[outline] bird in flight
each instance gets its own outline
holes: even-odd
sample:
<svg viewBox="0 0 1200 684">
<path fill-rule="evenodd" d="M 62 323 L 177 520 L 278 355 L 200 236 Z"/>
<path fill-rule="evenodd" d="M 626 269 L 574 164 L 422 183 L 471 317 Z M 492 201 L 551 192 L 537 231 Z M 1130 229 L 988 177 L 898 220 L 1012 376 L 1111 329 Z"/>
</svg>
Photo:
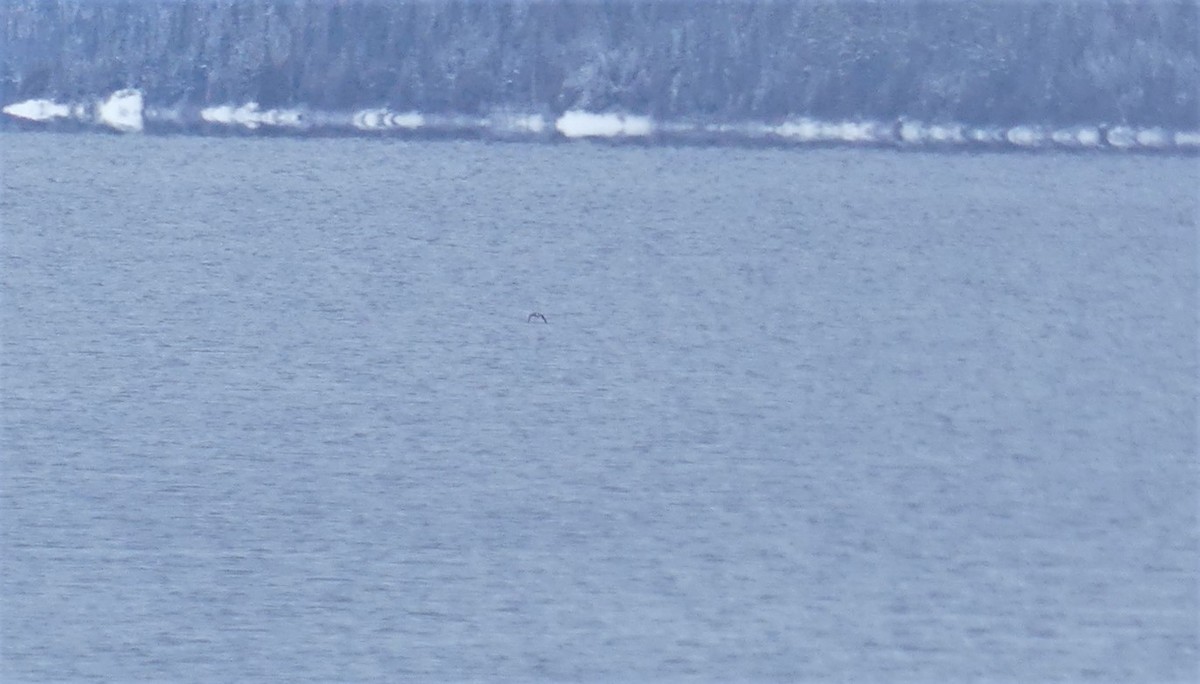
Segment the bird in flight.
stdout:
<svg viewBox="0 0 1200 684">
<path fill-rule="evenodd" d="M 546 317 L 542 313 L 534 312 L 529 314 L 527 318 L 527 322 L 532 322 L 536 320 L 539 320 L 544 323 L 548 323 Z"/>
</svg>

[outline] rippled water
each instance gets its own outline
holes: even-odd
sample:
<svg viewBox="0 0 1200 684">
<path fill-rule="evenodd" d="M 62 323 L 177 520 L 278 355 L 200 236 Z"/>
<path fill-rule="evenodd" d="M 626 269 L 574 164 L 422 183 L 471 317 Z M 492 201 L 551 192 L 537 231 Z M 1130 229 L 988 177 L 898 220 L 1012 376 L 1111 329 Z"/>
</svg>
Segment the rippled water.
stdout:
<svg viewBox="0 0 1200 684">
<path fill-rule="evenodd" d="M 1197 389 L 1197 160 L 1086 155 L 932 155 L 858 150 L 792 151 L 334 140 L 220 139 L 3 134 L 2 175 L 0 673 L 4 680 L 315 681 L 513 679 L 1188 681 L 1198 674 Z"/>
</svg>

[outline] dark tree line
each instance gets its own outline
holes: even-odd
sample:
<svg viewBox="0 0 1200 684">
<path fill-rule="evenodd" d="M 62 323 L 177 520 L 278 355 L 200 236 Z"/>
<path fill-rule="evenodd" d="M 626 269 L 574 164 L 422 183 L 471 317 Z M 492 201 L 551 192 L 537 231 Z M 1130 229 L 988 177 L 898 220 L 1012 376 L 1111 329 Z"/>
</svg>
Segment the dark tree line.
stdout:
<svg viewBox="0 0 1200 684">
<path fill-rule="evenodd" d="M 602 2 L 311 0 L 165 0 L 159 1 L 1 0 L 0 95 L 5 102 L 32 97 L 83 98 L 134 85 L 160 104 L 260 103 L 263 107 L 297 105 L 334 109 L 383 106 L 432 112 L 483 113 L 495 108 L 551 112 L 577 108 L 645 113 L 665 118 L 775 119 L 788 116 L 889 119 L 903 116 L 974 123 L 1121 123 L 1194 127 L 1200 124 L 1200 6 L 1194 0 L 997 2 L 744 1 L 708 2 L 625 0 Z"/>
</svg>

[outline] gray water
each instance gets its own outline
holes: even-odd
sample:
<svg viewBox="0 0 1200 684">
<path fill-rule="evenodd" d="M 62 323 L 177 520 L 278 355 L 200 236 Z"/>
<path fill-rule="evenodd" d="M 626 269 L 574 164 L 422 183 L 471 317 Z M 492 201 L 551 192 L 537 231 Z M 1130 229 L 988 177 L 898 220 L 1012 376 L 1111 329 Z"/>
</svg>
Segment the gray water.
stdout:
<svg viewBox="0 0 1200 684">
<path fill-rule="evenodd" d="M 2 173 L 0 680 L 19 681 L 779 680 L 784 681 L 1188 681 L 1200 675 L 1197 503 L 1197 160 L 1113 155 L 944 155 L 855 150 L 802 151 L 331 140 L 120 137 L 8 133 L 0 137 Z"/>
</svg>

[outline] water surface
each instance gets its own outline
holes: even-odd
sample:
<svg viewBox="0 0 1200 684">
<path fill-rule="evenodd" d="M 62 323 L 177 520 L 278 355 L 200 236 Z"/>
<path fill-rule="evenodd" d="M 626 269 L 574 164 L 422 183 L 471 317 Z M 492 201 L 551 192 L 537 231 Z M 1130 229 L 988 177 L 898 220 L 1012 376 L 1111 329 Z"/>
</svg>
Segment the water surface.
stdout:
<svg viewBox="0 0 1200 684">
<path fill-rule="evenodd" d="M 1197 584 L 1197 160 L 1113 155 L 946 155 L 857 150 L 768 150 L 330 140 L 166 138 L 3 134 L 0 403 L 0 673 L 5 681 L 657 680 L 1188 681 L 1197 673 L 1200 601 Z"/>
</svg>

